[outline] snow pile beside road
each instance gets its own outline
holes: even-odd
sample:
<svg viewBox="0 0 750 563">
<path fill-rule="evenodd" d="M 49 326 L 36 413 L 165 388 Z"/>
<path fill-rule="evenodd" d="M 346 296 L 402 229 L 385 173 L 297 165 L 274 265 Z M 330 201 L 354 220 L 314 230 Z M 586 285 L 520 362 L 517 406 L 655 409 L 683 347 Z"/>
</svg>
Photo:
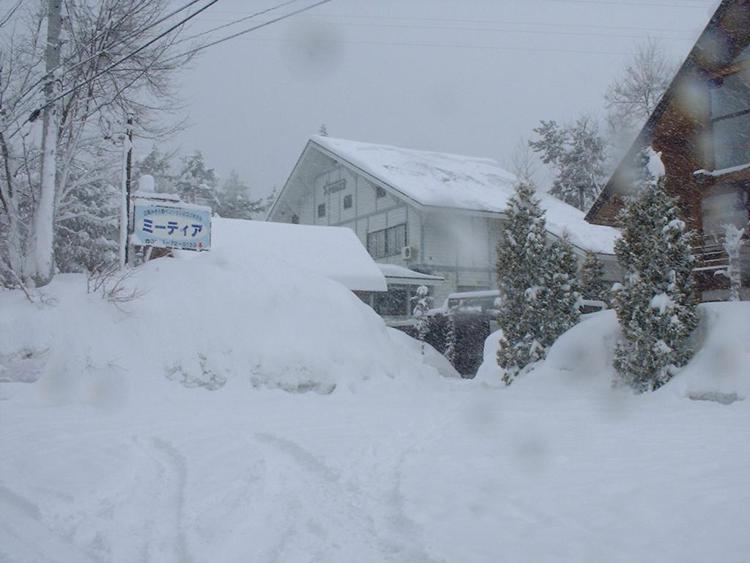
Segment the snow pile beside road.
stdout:
<svg viewBox="0 0 750 563">
<path fill-rule="evenodd" d="M 659 392 L 669 392 L 693 399 L 717 401 L 727 403 L 747 398 L 750 388 L 750 342 L 747 337 L 750 332 L 750 302 L 733 303 L 708 303 L 699 306 L 700 325 L 694 336 L 695 357 Z M 595 390 L 610 387 L 615 377 L 613 365 L 614 349 L 620 333 L 615 312 L 610 310 L 589 315 L 559 338 L 551 348 L 545 361 L 536 366 L 532 373 L 514 383 L 514 387 L 529 385 L 531 379 L 535 388 L 544 390 L 568 388 Z M 484 361 L 477 374 L 477 380 L 494 386 L 499 385 L 502 373 L 495 360 L 500 333 L 496 332 L 488 337 L 485 343 Z"/>
<path fill-rule="evenodd" d="M 670 383 L 669 387 L 680 395 L 699 400 L 713 400 L 725 403 L 729 403 L 747 398 L 750 390 L 750 302 L 702 304 L 700 308 L 701 324 L 695 338 L 696 355 L 684 370 Z"/>
<path fill-rule="evenodd" d="M 169 259 L 156 260 L 136 270 L 122 285 L 140 295 L 131 301 L 114 305 L 96 294 L 86 294 L 86 279 L 79 275 L 58 276 L 43 292 L 43 302 L 31 304 L 17 291 L 0 293 L 0 380 L 32 380 L 44 373 L 41 389 L 54 396 L 84 399 L 105 395 L 122 396 L 128 386 L 149 395 L 161 386 L 171 393 L 176 384 L 215 390 L 231 383 L 305 391 L 330 392 L 340 384 L 379 377 L 392 378 L 436 374 L 415 354 L 394 342 L 382 320 L 342 285 L 311 273 L 303 273 L 283 263 L 266 261 L 260 269 L 249 263 L 238 263 L 230 254 L 217 250 L 187 260 Z"/>
</svg>

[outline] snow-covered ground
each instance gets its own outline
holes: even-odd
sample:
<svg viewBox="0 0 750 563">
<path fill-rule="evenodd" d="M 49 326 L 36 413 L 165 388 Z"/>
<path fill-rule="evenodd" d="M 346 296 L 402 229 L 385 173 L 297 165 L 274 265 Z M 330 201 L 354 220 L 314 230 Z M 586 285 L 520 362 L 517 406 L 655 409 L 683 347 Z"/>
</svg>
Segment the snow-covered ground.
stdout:
<svg viewBox="0 0 750 563">
<path fill-rule="evenodd" d="M 119 308 L 96 295 L 86 295 L 80 276 L 61 277 L 46 291 L 45 303 L 29 304 L 15 291 L 0 295 L 0 562 L 159 561 L 401 562 L 590 561 L 747 561 L 750 553 L 749 402 L 690 400 L 699 390 L 700 398 L 746 397 L 750 308 L 745 304 L 704 307 L 697 359 L 675 382 L 656 393 L 639 397 L 610 387 L 608 362 L 615 326 L 610 312 L 594 315 L 558 341 L 546 364 L 508 388 L 497 385 L 488 364 L 477 382 L 441 376 L 433 366 L 447 370 L 433 354 L 421 356 L 418 345 L 386 329 L 379 318 L 336 282 L 288 271 L 240 269 L 219 252 L 189 260 L 162 260 L 149 265 L 126 283 L 146 293 Z"/>
</svg>

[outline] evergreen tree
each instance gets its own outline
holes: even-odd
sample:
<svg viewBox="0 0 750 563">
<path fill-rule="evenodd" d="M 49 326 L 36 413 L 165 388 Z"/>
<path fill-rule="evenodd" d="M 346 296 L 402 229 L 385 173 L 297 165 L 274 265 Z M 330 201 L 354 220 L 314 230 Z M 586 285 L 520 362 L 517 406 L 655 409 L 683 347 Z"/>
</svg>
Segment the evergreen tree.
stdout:
<svg viewBox="0 0 750 563">
<path fill-rule="evenodd" d="M 546 318 L 542 326 L 544 336 L 542 340 L 545 349 L 549 349 L 559 337 L 577 323 L 580 317 L 579 306 L 580 297 L 579 284 L 577 274 L 577 260 L 572 246 L 565 234 L 562 239 L 554 241 L 546 250 L 545 282 Z"/>
<path fill-rule="evenodd" d="M 138 179 L 143 175 L 150 175 L 154 178 L 155 188 L 155 192 L 168 193 L 173 193 L 176 191 L 175 178 L 171 171 L 171 156 L 162 152 L 154 145 L 151 152 L 134 166 L 134 179 L 137 181 L 133 184 L 137 186 Z"/>
<path fill-rule="evenodd" d="M 501 297 L 498 320 L 498 324 L 502 332 L 497 358 L 499 366 L 504 369 L 503 381 L 507 384 L 512 383 L 525 367 L 545 357 L 545 352 L 543 327 L 547 314 L 545 310 L 545 242 L 546 236 L 544 214 L 534 194 L 534 186 L 520 181 L 516 186 L 514 195 L 509 202 L 505 221 L 497 248 L 497 279 Z"/>
<path fill-rule="evenodd" d="M 327 137 L 329 134 L 326 126 L 324 122 L 320 127 L 319 130 L 319 135 Z"/>
<path fill-rule="evenodd" d="M 237 172 L 233 170 L 217 192 L 218 207 L 215 210 L 220 216 L 229 218 L 252 219 L 264 211 L 265 207 L 262 199 L 254 200 L 250 200 L 250 189 L 240 178 Z"/>
<path fill-rule="evenodd" d="M 604 181 L 605 143 L 599 133 L 596 123 L 590 117 L 582 116 L 574 124 L 562 127 L 554 121 L 542 121 L 540 126 L 534 129 L 539 139 L 528 143 L 534 151 L 540 153 L 542 161 L 555 169 L 555 177 L 550 193 L 559 199 L 582 210 L 588 209 L 593 203 L 601 190 Z"/>
<path fill-rule="evenodd" d="M 685 223 L 679 219 L 675 200 L 665 193 L 662 180 L 656 181 L 649 172 L 644 172 L 639 193 L 630 198 L 621 214 L 622 236 L 616 243 L 615 250 L 620 265 L 624 272 L 624 284 L 614 292 L 614 303 L 623 337 L 616 347 L 614 364 L 621 380 L 639 392 L 654 390 L 670 380 L 677 368 L 686 364 L 692 354 L 687 340 L 697 323 L 691 276 L 693 264 L 690 242 L 691 234 L 686 231 Z"/>
<path fill-rule="evenodd" d="M 214 170 L 206 167 L 203 155 L 200 151 L 195 151 L 193 154 L 182 159 L 182 168 L 178 176 L 176 183 L 177 192 L 184 202 L 210 206 L 213 208 L 219 208 L 219 203 L 216 194 L 217 179 Z"/>
<path fill-rule="evenodd" d="M 581 293 L 583 298 L 593 300 L 598 300 L 608 304 L 610 300 L 608 285 L 604 278 L 604 268 L 603 264 L 596 253 L 588 252 L 581 268 Z"/>
</svg>

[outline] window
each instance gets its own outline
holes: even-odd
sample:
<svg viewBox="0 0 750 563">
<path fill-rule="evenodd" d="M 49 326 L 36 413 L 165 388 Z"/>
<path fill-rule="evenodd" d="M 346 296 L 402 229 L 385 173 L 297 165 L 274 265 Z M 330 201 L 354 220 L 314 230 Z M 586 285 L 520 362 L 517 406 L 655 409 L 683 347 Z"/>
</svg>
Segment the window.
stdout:
<svg viewBox="0 0 750 563">
<path fill-rule="evenodd" d="M 750 69 L 746 69 L 736 73 L 714 81 L 711 90 L 711 121 L 713 129 L 714 169 L 722 169 L 750 162 Z"/>
<path fill-rule="evenodd" d="M 344 209 L 349 209 L 352 207 L 353 203 L 353 196 L 350 194 L 344 196 L 343 201 L 343 205 Z"/>
<path fill-rule="evenodd" d="M 408 316 L 410 311 L 409 300 L 409 293 L 408 288 L 401 286 L 389 287 L 388 293 L 378 293 L 374 294 L 373 307 L 378 314 L 384 316 Z"/>
<path fill-rule="evenodd" d="M 324 203 L 322 203 L 318 205 L 317 210 L 317 217 L 321 218 L 326 216 L 326 207 Z"/>
<path fill-rule="evenodd" d="M 386 196 L 386 191 L 384 188 L 380 187 L 376 187 L 376 198 L 378 199 L 382 198 Z"/>
<path fill-rule="evenodd" d="M 400 254 L 402 248 L 407 245 L 406 225 L 403 224 L 370 233 L 369 232 L 367 238 L 367 248 L 372 257 L 376 259 Z"/>
</svg>

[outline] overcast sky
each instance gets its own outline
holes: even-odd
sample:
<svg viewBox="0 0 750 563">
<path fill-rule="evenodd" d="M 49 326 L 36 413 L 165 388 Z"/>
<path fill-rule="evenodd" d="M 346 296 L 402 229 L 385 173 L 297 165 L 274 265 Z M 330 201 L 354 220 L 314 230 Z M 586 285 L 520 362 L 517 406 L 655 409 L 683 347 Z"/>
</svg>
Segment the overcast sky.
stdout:
<svg viewBox="0 0 750 563">
<path fill-rule="evenodd" d="M 205 51 L 183 78 L 181 93 L 189 116 L 189 127 L 173 141 L 182 153 L 201 148 L 207 160 L 223 176 L 235 168 L 259 196 L 284 183 L 308 137 L 325 123 L 331 136 L 430 150 L 494 157 L 504 163 L 521 137 L 528 137 L 539 119 L 571 120 L 583 111 L 601 116 L 605 87 L 622 69 L 638 44 L 650 36 L 659 40 L 670 57 L 684 58 L 718 3 L 714 0 L 334 0 L 319 8 Z M 221 0 L 202 15 L 192 30 L 198 31 L 229 22 L 276 4 L 282 0 Z M 315 1 L 299 0 L 285 8 L 215 33 L 216 38 Z"/>
</svg>

